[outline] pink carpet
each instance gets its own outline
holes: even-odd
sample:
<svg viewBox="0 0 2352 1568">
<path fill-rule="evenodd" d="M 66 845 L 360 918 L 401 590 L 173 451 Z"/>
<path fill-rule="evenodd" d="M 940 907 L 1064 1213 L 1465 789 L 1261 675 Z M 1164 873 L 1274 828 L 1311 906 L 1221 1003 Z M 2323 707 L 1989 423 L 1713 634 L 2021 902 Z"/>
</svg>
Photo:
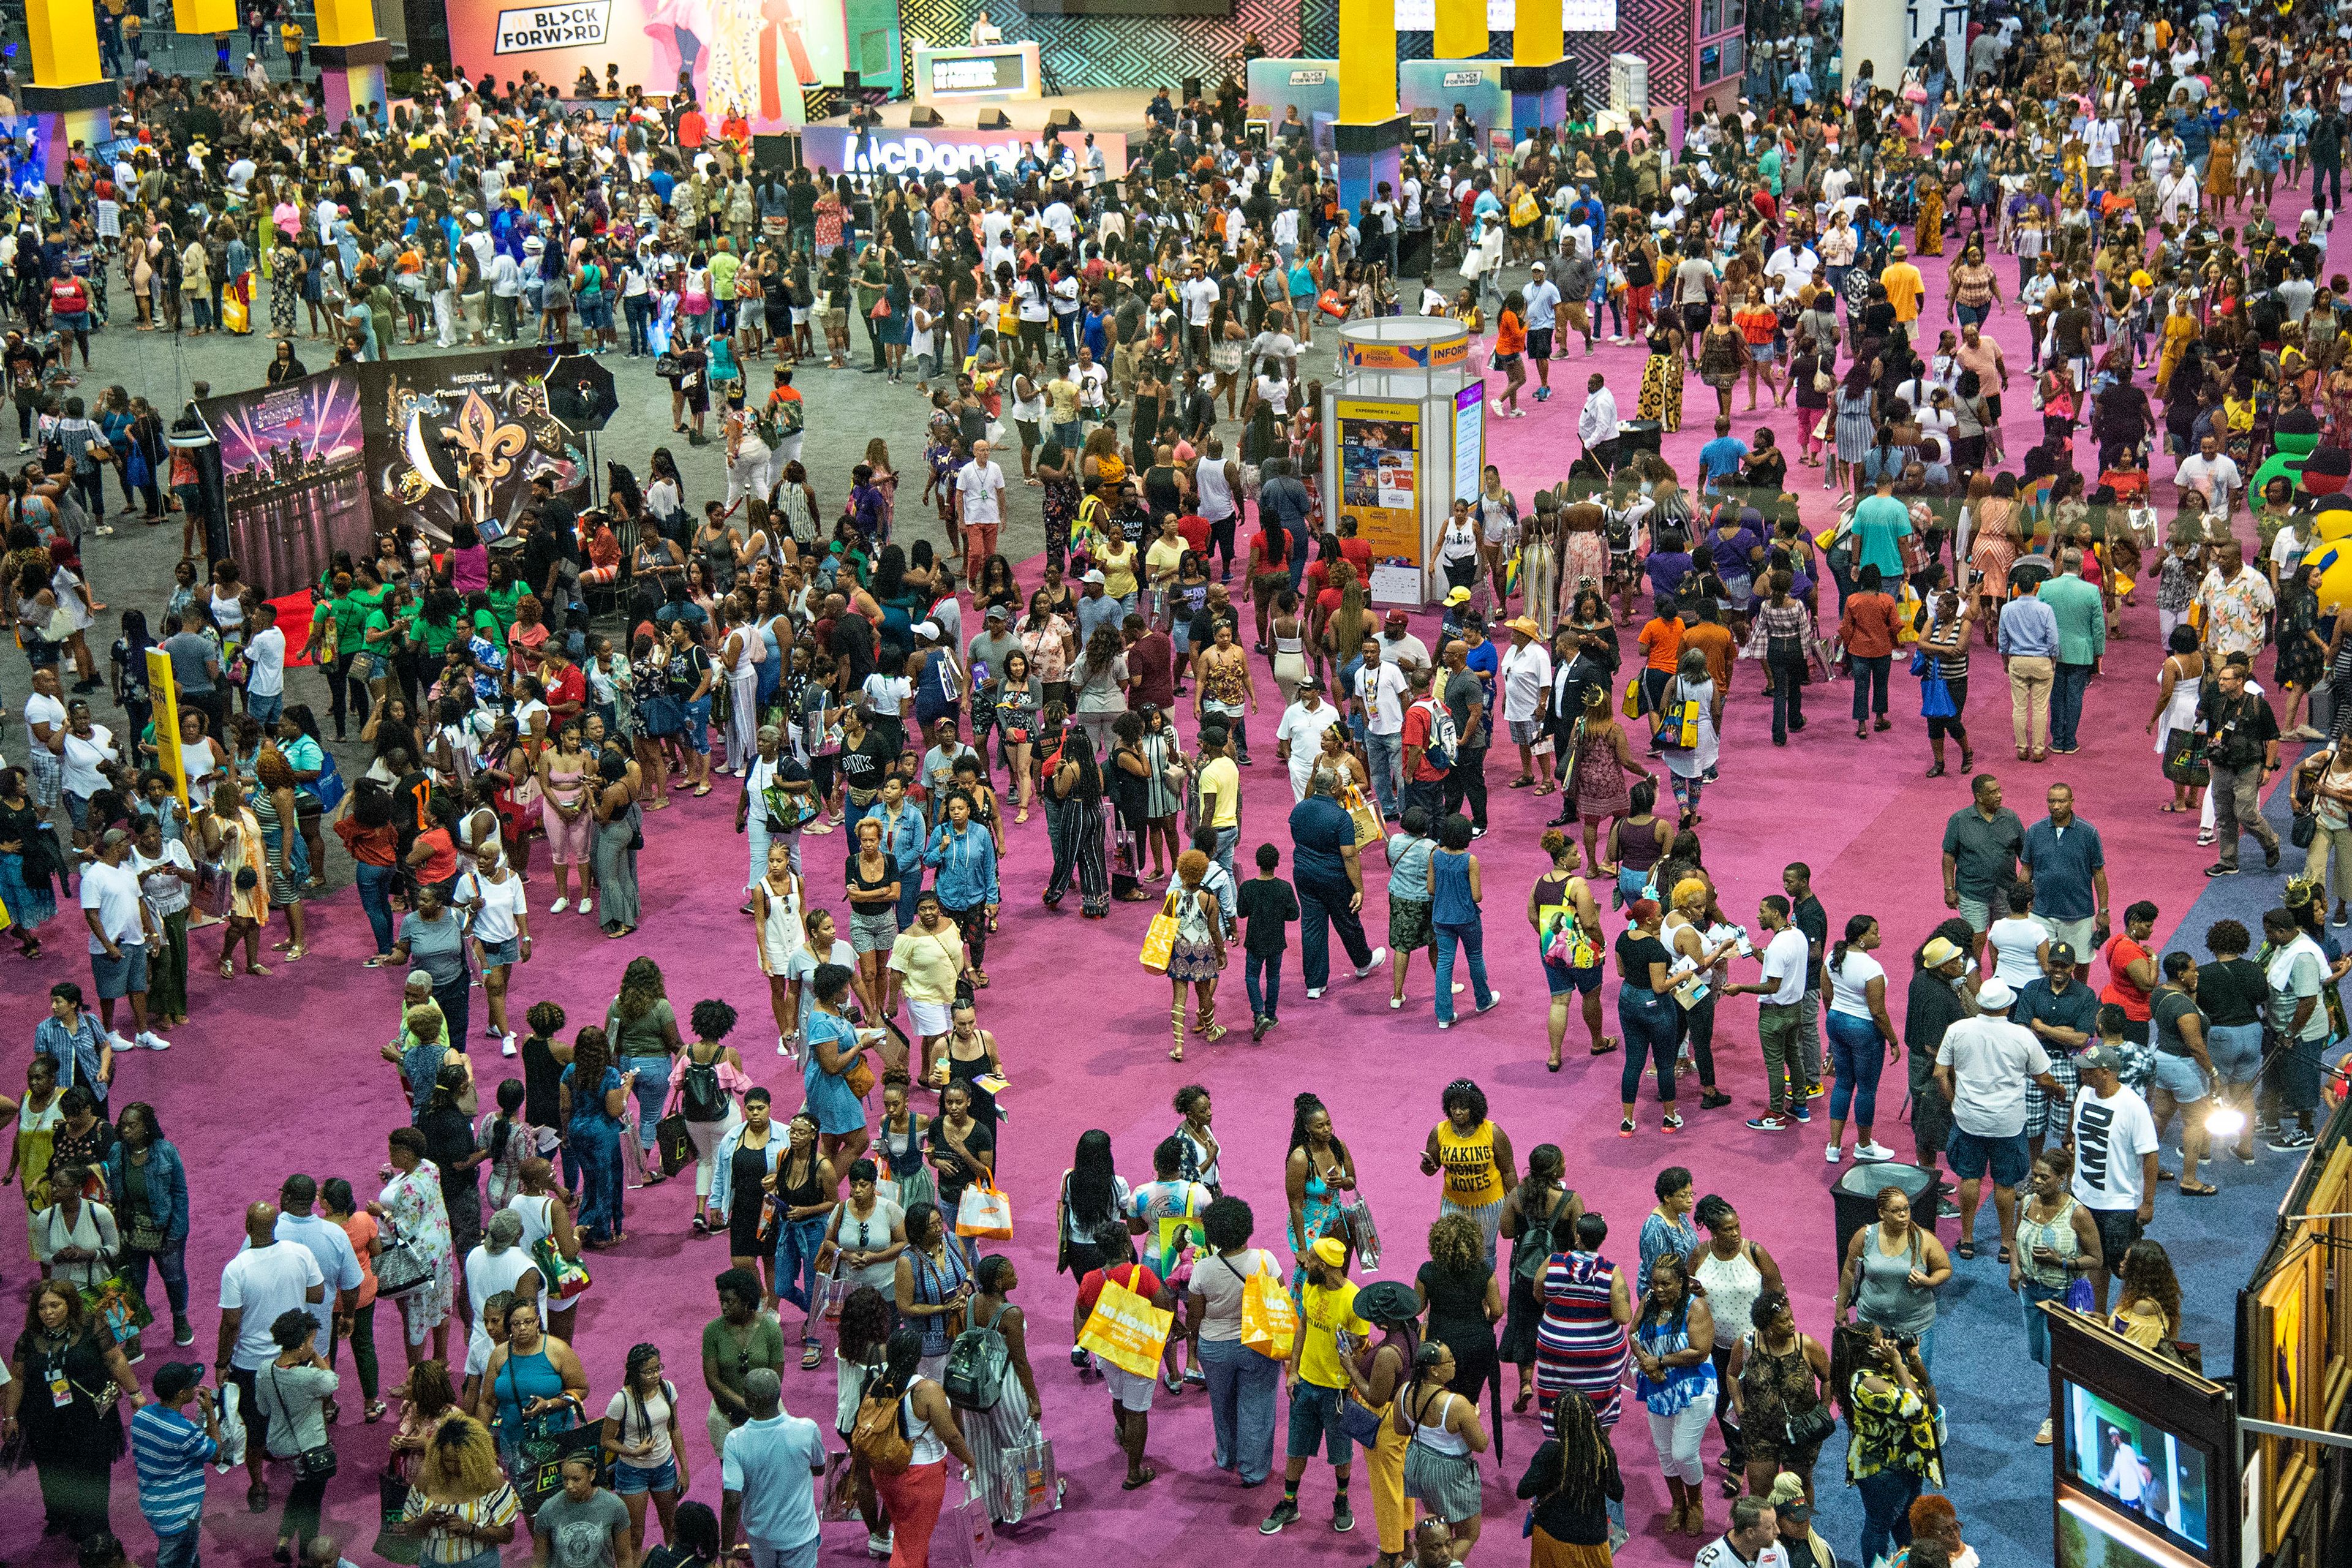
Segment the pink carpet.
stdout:
<svg viewBox="0 0 2352 1568">
<path fill-rule="evenodd" d="M 1282 1169 L 1291 1095 L 1311 1088 L 1330 1104 L 1390 1245 L 1384 1277 L 1411 1279 L 1437 1194 L 1416 1163 L 1444 1080 L 1475 1076 L 1519 1150 L 1551 1141 L 1569 1152 L 1569 1182 L 1613 1223 L 1611 1252 L 1630 1260 L 1656 1170 L 1676 1163 L 1742 1205 L 1747 1231 L 1782 1261 L 1809 1332 L 1828 1331 L 1832 1215 L 1816 1139 L 1751 1133 L 1740 1123 L 1764 1103 L 1750 1001 L 1725 1005 L 1716 1047 L 1733 1108 L 1702 1112 L 1686 1092 L 1687 1134 L 1663 1137 L 1646 1089 L 1641 1136 L 1615 1137 L 1618 1057 L 1590 1060 L 1572 1025 L 1566 1071 L 1544 1072 L 1544 984 L 1521 912 L 1552 802 L 1504 787 L 1511 763 L 1493 759 L 1494 832 L 1477 847 L 1486 868 L 1488 963 L 1505 1005 L 1442 1037 L 1432 1028 L 1429 969 L 1415 966 L 1405 1012 L 1390 1012 L 1381 980 L 1339 981 L 1321 1002 L 1307 1002 L 1291 960 L 1281 1028 L 1257 1047 L 1242 1032 L 1170 1063 L 1166 986 L 1136 963 L 1149 906 L 1124 906 L 1102 927 L 1038 906 L 1048 858 L 1041 816 L 1014 831 L 982 1019 L 1000 1038 L 1011 1079 L 1001 1173 L 1014 1203 L 1034 1358 L 1069 1492 L 1067 1511 L 999 1542 L 1000 1557 L 1026 1562 L 1132 1561 L 1142 1542 L 1124 1523 L 1150 1510 L 1150 1542 L 1255 1552 L 1273 1488 L 1245 1492 L 1212 1468 L 1204 1397 L 1160 1398 L 1150 1448 L 1161 1476 L 1142 1499 L 1124 1495 L 1099 1384 L 1079 1390 L 1067 1365 L 1069 1286 L 1052 1272 L 1055 1184 L 1080 1131 L 1105 1128 L 1130 1181 L 1149 1178 L 1149 1149 L 1174 1125 L 1171 1093 L 1196 1080 L 1215 1093 L 1228 1189 L 1256 1205 L 1260 1245 L 1281 1244 Z M 194 980 L 195 1016 L 169 1054 L 124 1059 L 115 1098 L 152 1100 L 191 1167 L 197 1224 L 188 1252 L 201 1361 L 211 1360 L 218 1273 L 238 1239 L 237 1215 L 298 1169 L 373 1191 L 385 1131 L 407 1120 L 394 1079 L 375 1050 L 393 1030 L 398 977 L 358 967 L 370 948 L 367 925 L 348 887 L 311 905 L 312 955 L 268 979 Z M 1890 969 L 1941 919 L 1934 846 L 1968 789 L 1958 775 L 1930 782 L 1914 684 L 1895 675 L 1895 730 L 1862 743 L 1843 732 L 1844 686 L 1815 686 L 1812 729 L 1784 751 L 1771 748 L 1754 667 L 1741 668 L 1703 835 L 1728 910 L 1749 910 L 1790 859 L 1809 860 L 1834 927 L 1857 910 L 1881 916 Z M 724 793 L 650 818 L 643 931 L 616 945 L 576 916 L 548 917 L 544 852 L 533 888 L 537 958 L 516 974 L 514 1012 L 542 997 L 562 1003 L 576 1027 L 601 1016 L 626 957 L 643 951 L 662 962 L 676 1003 L 724 995 L 741 1010 L 754 1072 L 795 1104 L 797 1079 L 755 1047 L 769 1027 L 747 920 L 735 912 L 744 852 Z M 2073 783 L 2081 813 L 2103 830 L 2116 900 L 2155 900 L 2166 931 L 2202 889 L 2190 820 L 2155 814 L 2168 794 L 2141 727 L 2153 700 L 2153 613 L 2144 599 L 2088 699 L 2081 756 L 2042 768 L 2012 764 L 1998 664 L 1981 658 L 1969 714 L 1981 765 L 2004 774 L 2011 805 L 2032 821 L 2048 781 Z M 597 1259 L 576 1339 L 601 1408 L 632 1342 L 654 1340 L 688 1394 L 694 1496 L 717 1504 L 719 1471 L 703 1441 L 696 1351 L 722 1244 L 689 1238 L 688 1186 L 631 1193 L 627 1243 Z M 1572 441 L 1579 397 L 1571 391 L 1523 419 L 1489 426 L 1493 454 L 1521 495 L 1556 477 Z M 1617 1434 L 1634 1531 L 1626 1563 L 1688 1562 L 1698 1542 L 1655 1528 L 1666 1500 L 1637 1413 Z M 373 1533 L 372 1476 L 390 1427 L 363 1427 L 346 1415 L 329 1518 L 358 1561 Z M 1359 1481 L 1360 1533 L 1339 1539 L 1323 1527 L 1330 1479 L 1318 1460 L 1306 1485 L 1306 1521 L 1281 1541 L 1282 1562 L 1360 1563 L 1374 1552 L 1369 1498 Z M 1288 791 L 1273 758 L 1271 706 L 1254 723 L 1260 763 L 1246 773 L 1241 858 L 1269 838 L 1287 851 Z M 244 1511 L 241 1479 L 216 1479 L 205 1521 L 209 1561 L 264 1562 L 277 1519 Z M 1519 1509 L 1508 1494 L 1538 1438 L 1531 1415 L 1507 1424 L 1508 1472 L 1489 1471 L 1484 1562 L 1515 1558 Z M 19 1562 L 63 1563 L 64 1548 L 34 1537 L 38 1502 L 29 1473 L 0 1485 L 0 1534 Z M 49 927 L 50 958 L 5 970 L 23 1020 L 51 979 L 88 977 L 63 921 Z M 2033 438 L 2020 316 L 1993 323 L 2021 379 L 2010 396 L 2011 451 Z M 1706 389 L 1694 382 L 1667 457 L 1687 474 L 1711 426 Z M 824 1419 L 835 1397 L 831 1370 L 786 1374 L 788 1407 Z M 114 1519 L 137 1555 L 152 1553 L 125 1463 L 117 1472 Z M 1594 360 L 1631 407 L 1641 351 L 1606 347 Z M 834 893 L 842 838 L 808 842 L 811 886 Z M 829 1530 L 827 1560 L 864 1559 L 854 1526 Z M 391 1384 L 402 1355 L 388 1310 L 377 1335 Z M 1809 519 L 1827 510 L 1815 469 L 1797 470 Z M 507 1068 L 476 1037 L 477 1076 L 494 1085 Z M 1760 419 L 1792 447 L 1792 414 L 1739 418 L 1743 437 Z M 0 1205 L 9 1253 L 21 1258 L 22 1217 Z M 1246 1016 L 1237 966 L 1228 979 L 1223 1016 Z M 1385 931 L 1384 897 L 1371 876 L 1366 925 Z M 1942 310 L 1941 267 L 1928 259 L 1931 312 Z M 1907 1153 L 1909 1133 L 1889 1116 L 1882 1138 Z M 1558 380 L 1580 389 L 1587 365 L 1575 355 Z"/>
</svg>

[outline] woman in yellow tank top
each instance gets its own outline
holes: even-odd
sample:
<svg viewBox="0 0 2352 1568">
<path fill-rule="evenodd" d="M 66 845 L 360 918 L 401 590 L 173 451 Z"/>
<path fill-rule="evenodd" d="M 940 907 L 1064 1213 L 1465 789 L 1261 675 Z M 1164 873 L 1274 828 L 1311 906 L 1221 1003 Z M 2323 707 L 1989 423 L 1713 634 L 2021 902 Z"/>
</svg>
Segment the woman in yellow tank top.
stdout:
<svg viewBox="0 0 2352 1568">
<path fill-rule="evenodd" d="M 1494 1266 L 1502 1205 L 1518 1182 L 1508 1136 L 1487 1118 L 1487 1099 L 1474 1081 L 1465 1079 L 1448 1084 L 1441 1096 L 1446 1118 L 1431 1130 L 1422 1163 L 1424 1175 L 1444 1174 L 1440 1215 L 1462 1213 L 1480 1226 L 1489 1270 Z"/>
</svg>

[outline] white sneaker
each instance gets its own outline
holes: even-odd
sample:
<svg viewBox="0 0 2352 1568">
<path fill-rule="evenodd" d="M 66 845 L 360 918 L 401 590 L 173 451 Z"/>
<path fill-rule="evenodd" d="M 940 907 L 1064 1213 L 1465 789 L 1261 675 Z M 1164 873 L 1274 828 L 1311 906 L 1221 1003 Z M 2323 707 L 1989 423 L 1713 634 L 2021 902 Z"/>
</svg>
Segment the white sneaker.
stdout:
<svg viewBox="0 0 2352 1568">
<path fill-rule="evenodd" d="M 142 1032 L 136 1038 L 136 1043 L 140 1047 L 154 1051 L 162 1051 L 171 1048 L 171 1042 L 150 1030 Z"/>
<path fill-rule="evenodd" d="M 517 1038 L 515 1033 L 509 1031 L 501 1037 L 501 1057 L 512 1058 L 518 1054 Z"/>
<path fill-rule="evenodd" d="M 777 1051 L 780 1056 L 790 1058 L 796 1058 L 796 1052 L 792 1035 L 780 1034 Z"/>
<path fill-rule="evenodd" d="M 488 1039 L 497 1040 L 506 1037 L 504 1032 L 494 1024 L 486 1024 L 484 1037 Z"/>
<path fill-rule="evenodd" d="M 1402 1005 L 1402 998 L 1392 996 L 1389 1003 L 1390 1007 L 1393 1010 L 1401 1009 Z"/>
<path fill-rule="evenodd" d="M 569 905 L 568 898 L 559 897 L 551 903 L 549 913 L 553 914 L 559 914 L 565 911 Z"/>
<path fill-rule="evenodd" d="M 1491 1010 L 1499 1005 L 1503 998 L 1500 991 L 1490 991 L 1489 999 L 1484 1005 L 1477 1008 L 1476 1012 L 1483 1013 Z"/>
<path fill-rule="evenodd" d="M 595 901 L 592 897 L 583 897 L 577 902 L 577 911 L 584 916 L 593 913 Z"/>
<path fill-rule="evenodd" d="M 1374 949 L 1368 963 L 1354 971 L 1356 978 L 1360 979 L 1370 974 L 1381 964 L 1387 956 L 1387 950 L 1384 946 Z"/>
<path fill-rule="evenodd" d="M 869 1535 L 866 1547 L 869 1555 L 877 1559 L 887 1559 L 894 1550 L 893 1535 L 888 1533 L 879 1536 Z"/>
<path fill-rule="evenodd" d="M 131 1040 L 124 1037 L 117 1031 L 109 1031 L 106 1037 L 106 1043 L 118 1052 L 126 1052 L 139 1048 Z"/>
<path fill-rule="evenodd" d="M 1325 987 L 1310 986 L 1306 989 L 1306 995 L 1310 999 L 1318 999 L 1324 995 Z"/>
<path fill-rule="evenodd" d="M 1842 1152 L 1841 1146 L 1835 1142 L 1826 1145 L 1825 1155 L 1826 1163 L 1834 1164 L 1840 1163 Z"/>
<path fill-rule="evenodd" d="M 1857 1146 L 1854 1152 L 1854 1159 L 1859 1163 L 1874 1163 L 1895 1159 L 1895 1151 L 1877 1143 L 1874 1141 Z"/>
</svg>

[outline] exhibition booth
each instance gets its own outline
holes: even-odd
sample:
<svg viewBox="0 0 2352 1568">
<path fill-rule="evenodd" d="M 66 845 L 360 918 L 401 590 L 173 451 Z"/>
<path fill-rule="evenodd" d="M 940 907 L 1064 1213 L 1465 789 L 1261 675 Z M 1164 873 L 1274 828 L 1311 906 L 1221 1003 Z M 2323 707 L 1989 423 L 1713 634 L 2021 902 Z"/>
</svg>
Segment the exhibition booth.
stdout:
<svg viewBox="0 0 2352 1568">
<path fill-rule="evenodd" d="M 1324 466 L 1321 479 L 1327 518 L 1335 525 L 1350 519 L 1373 555 L 1368 595 L 1374 604 L 1420 606 L 1436 598 L 1435 552 L 1454 500 L 1476 497 L 1484 461 L 1485 382 L 1470 366 L 1468 332 L 1460 323 L 1443 318 L 1400 316 L 1349 321 L 1340 328 L 1339 376 L 1323 389 Z"/>
</svg>

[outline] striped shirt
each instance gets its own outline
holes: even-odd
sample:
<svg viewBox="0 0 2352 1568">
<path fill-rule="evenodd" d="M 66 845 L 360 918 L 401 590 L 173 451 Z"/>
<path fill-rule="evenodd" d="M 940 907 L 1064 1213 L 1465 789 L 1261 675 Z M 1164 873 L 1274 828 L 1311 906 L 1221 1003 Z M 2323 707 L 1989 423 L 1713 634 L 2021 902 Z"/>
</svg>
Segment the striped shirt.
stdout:
<svg viewBox="0 0 2352 1568">
<path fill-rule="evenodd" d="M 136 1474 L 141 1513 L 159 1536 L 175 1536 L 195 1526 L 202 1513 L 205 1483 L 204 1466 L 217 1454 L 217 1446 L 202 1426 L 173 1408 L 151 1404 L 133 1414 L 129 1431 Z"/>
<path fill-rule="evenodd" d="M 404 1504 L 404 1518 L 415 1521 L 435 1508 L 447 1509 L 464 1524 L 488 1529 L 515 1521 L 520 1511 L 519 1499 L 511 1485 L 502 1483 L 493 1490 L 468 1501 L 452 1503 L 431 1500 L 421 1489 L 412 1487 Z M 435 1526 L 423 1538 L 421 1561 L 426 1564 L 461 1564 L 483 1554 L 483 1544 L 474 1538 Z"/>
</svg>

